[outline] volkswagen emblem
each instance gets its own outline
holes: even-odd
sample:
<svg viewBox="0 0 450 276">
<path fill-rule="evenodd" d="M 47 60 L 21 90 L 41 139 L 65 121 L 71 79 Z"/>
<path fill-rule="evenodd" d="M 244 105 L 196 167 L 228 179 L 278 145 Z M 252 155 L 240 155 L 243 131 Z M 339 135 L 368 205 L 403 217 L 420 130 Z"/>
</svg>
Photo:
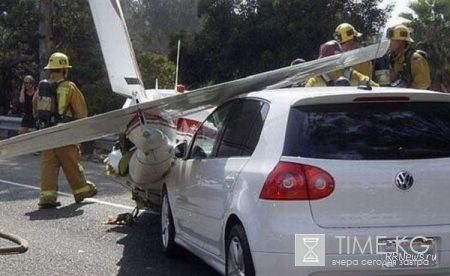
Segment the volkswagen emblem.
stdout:
<svg viewBox="0 0 450 276">
<path fill-rule="evenodd" d="M 398 188 L 402 190 L 407 190 L 411 188 L 414 182 L 414 178 L 413 178 L 412 174 L 406 171 L 400 171 L 395 177 L 395 183 Z"/>
</svg>

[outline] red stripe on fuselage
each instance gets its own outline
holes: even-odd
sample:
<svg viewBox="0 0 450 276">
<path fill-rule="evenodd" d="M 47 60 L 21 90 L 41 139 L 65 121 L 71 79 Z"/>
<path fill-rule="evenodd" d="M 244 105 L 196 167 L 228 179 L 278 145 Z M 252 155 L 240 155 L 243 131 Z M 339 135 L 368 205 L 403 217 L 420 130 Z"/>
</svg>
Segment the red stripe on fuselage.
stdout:
<svg viewBox="0 0 450 276">
<path fill-rule="evenodd" d="M 178 133 L 183 133 L 181 134 L 192 136 L 200 125 L 201 122 L 193 120 L 186 118 L 179 118 L 175 125 L 175 120 L 166 120 L 159 116 L 151 114 L 144 113 L 146 123 L 163 126 L 174 129 L 176 129 Z M 140 122 L 139 115 L 135 114 L 128 124 L 125 133 L 127 135 L 140 126 Z"/>
</svg>

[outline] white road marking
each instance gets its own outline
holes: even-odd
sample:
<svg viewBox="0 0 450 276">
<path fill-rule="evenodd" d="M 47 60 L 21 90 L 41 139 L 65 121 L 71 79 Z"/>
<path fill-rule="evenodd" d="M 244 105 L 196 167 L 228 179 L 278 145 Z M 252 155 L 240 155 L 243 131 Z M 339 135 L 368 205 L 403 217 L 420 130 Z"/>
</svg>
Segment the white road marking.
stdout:
<svg viewBox="0 0 450 276">
<path fill-rule="evenodd" d="M 93 198 L 88 198 L 83 201 L 84 202 L 94 202 L 100 204 L 111 206 L 128 210 L 134 210 L 134 207 L 109 202 L 100 200 Z M 34 186 L 13 182 L 6 180 L 0 179 L 0 183 L 2 183 L 20 187 L 37 190 L 40 191 L 40 188 Z M 58 192 L 58 196 L 59 195 L 70 197 L 73 197 L 73 195 L 69 193 L 62 192 Z M 153 213 L 155 212 L 151 212 L 149 213 Z"/>
</svg>

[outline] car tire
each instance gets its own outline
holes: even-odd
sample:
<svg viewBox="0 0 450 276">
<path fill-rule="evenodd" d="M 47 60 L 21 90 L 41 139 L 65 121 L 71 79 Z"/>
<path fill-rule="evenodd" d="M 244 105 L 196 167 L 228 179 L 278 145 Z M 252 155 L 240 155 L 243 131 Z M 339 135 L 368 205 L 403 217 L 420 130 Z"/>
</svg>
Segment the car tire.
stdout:
<svg viewBox="0 0 450 276">
<path fill-rule="evenodd" d="M 171 257 L 175 257 L 178 252 L 178 247 L 175 243 L 174 238 L 175 240 L 175 229 L 170 204 L 169 202 L 167 190 L 164 188 L 162 196 L 160 212 L 160 231 L 161 246 L 163 251 L 166 256 Z"/>
<path fill-rule="evenodd" d="M 255 272 L 250 249 L 244 228 L 241 224 L 235 224 L 231 229 L 229 234 L 227 238 L 226 247 L 226 275 L 237 275 L 254 276 Z"/>
</svg>

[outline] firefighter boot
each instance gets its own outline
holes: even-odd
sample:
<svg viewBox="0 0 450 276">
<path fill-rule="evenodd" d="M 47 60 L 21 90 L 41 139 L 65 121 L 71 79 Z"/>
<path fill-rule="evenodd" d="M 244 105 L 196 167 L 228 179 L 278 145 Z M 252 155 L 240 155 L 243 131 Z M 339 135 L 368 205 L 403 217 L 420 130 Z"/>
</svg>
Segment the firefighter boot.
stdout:
<svg viewBox="0 0 450 276">
<path fill-rule="evenodd" d="M 49 196 L 43 195 L 41 193 L 41 196 L 38 203 L 39 209 L 46 209 L 55 208 L 61 205 L 60 202 L 56 201 L 56 196 L 48 195 Z"/>
<path fill-rule="evenodd" d="M 75 202 L 78 203 L 82 202 L 85 198 L 93 197 L 97 194 L 97 190 L 94 184 L 88 181 L 87 180 L 86 186 L 76 191 L 76 193 L 74 193 Z"/>
</svg>

